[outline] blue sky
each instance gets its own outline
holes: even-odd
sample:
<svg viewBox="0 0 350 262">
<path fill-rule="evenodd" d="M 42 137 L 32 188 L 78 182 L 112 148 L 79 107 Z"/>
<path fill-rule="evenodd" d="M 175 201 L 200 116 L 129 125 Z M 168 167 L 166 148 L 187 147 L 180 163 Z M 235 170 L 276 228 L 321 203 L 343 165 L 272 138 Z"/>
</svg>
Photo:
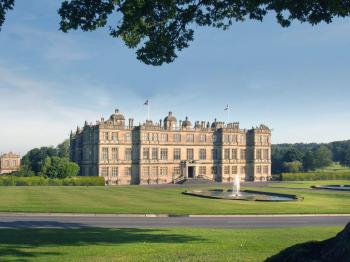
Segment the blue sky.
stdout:
<svg viewBox="0 0 350 262">
<path fill-rule="evenodd" d="M 157 121 L 171 111 L 181 120 L 188 114 L 191 121 L 200 120 L 211 121 L 215 118 L 226 121 L 225 104 L 231 104 L 230 120 L 241 122 L 241 128 L 248 128 L 263 123 L 273 128 L 273 142 L 325 142 L 350 138 L 350 91 L 349 87 L 350 73 L 350 19 L 340 19 L 329 25 L 324 24 L 314 27 L 305 24 L 293 23 L 290 28 L 283 29 L 269 16 L 263 23 L 255 22 L 236 23 L 229 31 L 206 28 L 196 28 L 195 40 L 190 47 L 179 54 L 179 58 L 172 64 L 156 67 L 144 65 L 135 58 L 134 50 L 128 49 L 120 40 L 110 37 L 106 29 L 89 32 L 72 31 L 66 34 L 58 31 L 59 21 L 57 11 L 61 0 L 39 0 L 33 1 L 17 0 L 15 10 L 10 12 L 0 34 L 0 118 L 2 122 L 0 130 L 0 152 L 13 151 L 24 153 L 35 146 L 55 145 L 67 137 L 71 130 L 85 121 L 94 122 L 102 116 L 107 117 L 118 107 L 128 117 L 134 117 L 137 124 L 144 120 L 147 114 L 143 104 L 146 99 L 150 100 L 151 119 Z"/>
</svg>

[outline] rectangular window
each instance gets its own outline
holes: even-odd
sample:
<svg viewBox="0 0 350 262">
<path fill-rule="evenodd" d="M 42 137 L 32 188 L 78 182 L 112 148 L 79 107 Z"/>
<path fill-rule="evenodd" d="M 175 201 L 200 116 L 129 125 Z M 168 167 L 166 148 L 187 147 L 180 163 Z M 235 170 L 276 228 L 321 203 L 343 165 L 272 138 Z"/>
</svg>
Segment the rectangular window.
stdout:
<svg viewBox="0 0 350 262">
<path fill-rule="evenodd" d="M 241 166 L 240 171 L 241 174 L 245 174 L 245 166 Z"/>
<path fill-rule="evenodd" d="M 161 134 L 161 141 L 163 142 L 167 142 L 168 140 L 168 135 L 166 134 Z"/>
<path fill-rule="evenodd" d="M 130 142 L 131 138 L 131 137 L 130 133 L 125 133 L 125 142 Z"/>
<path fill-rule="evenodd" d="M 263 172 L 264 174 L 268 174 L 268 168 L 269 170 L 268 166 L 264 166 L 263 168 Z"/>
<path fill-rule="evenodd" d="M 231 170 L 232 172 L 232 174 L 237 174 L 237 166 L 232 166 Z"/>
<path fill-rule="evenodd" d="M 232 149 L 232 159 L 238 160 L 236 159 L 238 159 L 237 150 L 238 149 Z"/>
<path fill-rule="evenodd" d="M 240 152 L 240 158 L 241 160 L 245 160 L 246 156 L 246 150 L 245 149 L 241 149 Z"/>
<path fill-rule="evenodd" d="M 160 151 L 160 155 L 161 153 L 160 158 L 162 160 L 167 160 L 168 158 L 168 149 L 166 148 L 162 148 Z"/>
<path fill-rule="evenodd" d="M 224 166 L 224 174 L 228 175 L 229 173 L 230 175 L 230 166 Z"/>
<path fill-rule="evenodd" d="M 207 142 L 206 141 L 206 135 L 204 134 L 200 134 L 200 138 L 199 136 L 200 140 L 200 142 L 203 143 Z"/>
<path fill-rule="evenodd" d="M 130 161 L 131 160 L 131 156 L 132 152 L 131 148 L 126 148 L 125 151 L 125 159 L 126 161 Z"/>
<path fill-rule="evenodd" d="M 145 160 L 149 160 L 149 155 L 150 151 L 149 153 L 149 148 L 143 148 L 143 159 Z"/>
<path fill-rule="evenodd" d="M 107 132 L 103 132 L 103 140 L 105 141 L 109 140 L 109 133 Z"/>
<path fill-rule="evenodd" d="M 200 166 L 199 169 L 199 175 L 206 175 L 206 167 L 204 166 Z"/>
<path fill-rule="evenodd" d="M 118 175 L 118 167 L 112 167 L 112 175 L 111 173 L 112 177 L 117 177 Z"/>
<path fill-rule="evenodd" d="M 224 137 L 224 143 L 228 143 L 229 141 L 229 135 L 224 135 L 223 139 Z"/>
<path fill-rule="evenodd" d="M 202 160 L 206 160 L 206 149 L 200 149 L 199 152 L 199 159 Z"/>
<path fill-rule="evenodd" d="M 118 148 L 114 147 L 113 149 L 112 147 L 112 160 L 118 160 Z"/>
<path fill-rule="evenodd" d="M 108 148 L 107 147 L 103 147 L 102 150 L 102 159 L 103 161 L 107 161 L 108 159 Z"/>
<path fill-rule="evenodd" d="M 211 168 L 211 172 L 213 175 L 217 174 L 217 166 L 212 166 Z"/>
<path fill-rule="evenodd" d="M 173 171 L 173 175 L 175 176 L 179 176 L 180 174 L 180 168 L 178 167 L 174 167 Z"/>
<path fill-rule="evenodd" d="M 167 176 L 168 171 L 167 167 L 161 167 L 160 170 L 160 176 Z"/>
<path fill-rule="evenodd" d="M 193 160 L 194 158 L 193 149 L 187 149 L 187 160 Z"/>
<path fill-rule="evenodd" d="M 148 167 L 143 167 L 142 169 L 143 175 L 144 177 L 148 177 L 149 175 L 150 168 Z"/>
<path fill-rule="evenodd" d="M 104 177 L 108 177 L 108 167 L 102 167 L 101 171 L 101 175 Z"/>
<path fill-rule="evenodd" d="M 192 134 L 187 134 L 186 137 L 186 142 L 194 142 L 194 135 Z"/>
<path fill-rule="evenodd" d="M 117 132 L 112 132 L 112 141 L 117 141 L 118 140 L 117 137 Z"/>
<path fill-rule="evenodd" d="M 181 142 L 181 134 L 177 133 L 175 133 L 173 137 L 174 142 Z"/>
<path fill-rule="evenodd" d="M 152 166 L 151 169 L 151 176 L 156 177 L 158 176 L 158 167 L 156 166 Z"/>
<path fill-rule="evenodd" d="M 263 159 L 267 160 L 268 158 L 269 160 L 269 149 L 264 149 L 263 152 Z"/>
<path fill-rule="evenodd" d="M 213 149 L 211 150 L 212 154 L 212 158 L 213 160 L 217 160 L 218 159 L 217 150 L 218 149 Z"/>
<path fill-rule="evenodd" d="M 158 148 L 152 148 L 152 160 L 157 160 L 158 158 Z"/>
<path fill-rule="evenodd" d="M 148 134 L 149 133 L 143 133 L 142 136 L 142 140 L 144 141 L 148 141 L 148 137 L 149 139 Z"/>
<path fill-rule="evenodd" d="M 262 157 L 261 153 L 261 149 L 257 149 L 256 152 L 256 158 L 257 160 L 261 160 L 262 158 L 260 157 Z"/>
<path fill-rule="evenodd" d="M 230 160 L 230 149 L 225 149 L 224 152 L 224 159 L 228 160 L 229 158 Z"/>
<path fill-rule="evenodd" d="M 124 175 L 127 176 L 131 176 L 131 167 L 125 167 L 124 170 Z"/>
<path fill-rule="evenodd" d="M 175 150 L 174 148 L 174 160 L 181 160 L 181 149 L 176 148 Z"/>
<path fill-rule="evenodd" d="M 158 133 L 152 133 L 152 141 L 158 141 Z"/>
<path fill-rule="evenodd" d="M 261 174 L 261 166 L 257 166 L 256 169 L 257 174 Z"/>
</svg>

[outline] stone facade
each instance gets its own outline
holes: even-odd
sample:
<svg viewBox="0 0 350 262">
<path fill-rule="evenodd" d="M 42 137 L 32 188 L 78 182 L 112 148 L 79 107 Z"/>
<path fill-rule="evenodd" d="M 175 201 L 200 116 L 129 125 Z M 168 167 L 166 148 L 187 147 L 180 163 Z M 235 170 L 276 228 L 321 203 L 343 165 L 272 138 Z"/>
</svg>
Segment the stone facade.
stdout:
<svg viewBox="0 0 350 262">
<path fill-rule="evenodd" d="M 18 170 L 20 166 L 20 156 L 19 154 L 15 154 L 11 152 L 9 153 L 0 155 L 0 174 L 5 174 L 13 172 Z"/>
<path fill-rule="evenodd" d="M 221 182 L 232 182 L 236 174 L 240 175 L 242 181 L 265 181 L 271 179 L 271 131 L 267 126 L 263 125 L 248 130 L 240 128 L 237 122 L 227 124 L 215 120 L 212 124 L 204 121 L 198 121 L 193 125 L 187 118 L 183 121 L 178 121 L 170 111 L 165 120 L 155 123 L 149 120 L 142 124 L 134 126 L 133 119 L 129 119 L 127 125 L 123 116 L 117 109 L 108 120 L 102 119 L 94 124 L 85 123 L 83 128 L 77 128 L 76 132 L 71 134 L 70 144 L 71 148 L 71 160 L 79 164 L 81 175 L 86 176 L 103 176 L 108 185 L 126 184 L 150 184 L 173 183 L 186 178 L 204 178 Z"/>
</svg>

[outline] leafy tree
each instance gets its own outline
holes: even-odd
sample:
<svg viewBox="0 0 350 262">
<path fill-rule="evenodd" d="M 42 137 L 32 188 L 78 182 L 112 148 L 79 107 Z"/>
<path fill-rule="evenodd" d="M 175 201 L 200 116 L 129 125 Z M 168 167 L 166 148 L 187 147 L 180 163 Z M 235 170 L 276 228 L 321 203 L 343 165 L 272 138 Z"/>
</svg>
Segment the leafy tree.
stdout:
<svg viewBox="0 0 350 262">
<path fill-rule="evenodd" d="M 56 178 L 63 179 L 69 177 L 76 176 L 79 172 L 79 166 L 75 163 L 69 161 L 68 159 L 55 156 L 51 157 L 45 158 L 45 162 L 40 172 L 40 175 L 50 178 Z"/>
<path fill-rule="evenodd" d="M 283 166 L 285 170 L 285 172 L 294 173 L 301 171 L 303 166 L 301 162 L 296 160 L 296 161 L 289 162 L 285 162 L 284 161 Z"/>
<path fill-rule="evenodd" d="M 14 0 L 0 0 L 0 30 L 1 32 L 1 27 L 5 20 L 5 16 L 7 11 L 10 10 L 12 10 L 14 5 Z"/>
<path fill-rule="evenodd" d="M 342 160 L 341 158 L 341 163 L 342 165 L 350 167 L 350 146 L 348 146 L 348 148 L 344 150 Z"/>
<path fill-rule="evenodd" d="M 284 162 L 291 162 L 298 161 L 302 161 L 303 155 L 299 150 L 295 148 L 292 148 L 290 149 L 284 154 L 283 159 Z"/>
<path fill-rule="evenodd" d="M 227 29 L 235 22 L 240 22 L 248 19 L 262 21 L 267 14 L 274 13 L 277 21 L 283 27 L 288 27 L 293 20 L 309 23 L 313 25 L 323 22 L 330 23 L 336 17 L 345 17 L 350 15 L 350 1 L 334 0 L 330 1 L 320 0 L 309 1 L 291 0 L 286 1 L 280 0 L 263 0 L 259 1 L 253 0 L 172 0 L 65 0 L 58 11 L 61 17 L 60 28 L 63 32 L 79 29 L 86 31 L 92 31 L 98 28 L 107 26 L 107 21 L 119 21 L 114 25 L 109 26 L 111 36 L 121 38 L 129 48 L 136 48 L 137 58 L 146 64 L 159 65 L 172 62 L 177 56 L 177 52 L 187 47 L 194 38 L 194 27 L 199 26 L 209 26 L 223 29 Z M 4 22 L 6 11 L 13 8 L 14 0 L 0 0 L 0 26 Z"/>
<path fill-rule="evenodd" d="M 62 157 L 69 158 L 69 155 L 70 143 L 69 139 L 67 139 L 65 140 L 57 146 L 57 151 L 58 151 L 57 153 L 59 157 Z"/>
<path fill-rule="evenodd" d="M 311 150 L 308 150 L 305 154 L 303 158 L 303 169 L 306 171 L 314 170 L 315 168 L 315 160 L 313 154 Z"/>
<path fill-rule="evenodd" d="M 325 145 L 321 145 L 315 150 L 314 155 L 315 167 L 318 168 L 320 168 L 328 166 L 332 164 L 332 153 Z"/>
</svg>

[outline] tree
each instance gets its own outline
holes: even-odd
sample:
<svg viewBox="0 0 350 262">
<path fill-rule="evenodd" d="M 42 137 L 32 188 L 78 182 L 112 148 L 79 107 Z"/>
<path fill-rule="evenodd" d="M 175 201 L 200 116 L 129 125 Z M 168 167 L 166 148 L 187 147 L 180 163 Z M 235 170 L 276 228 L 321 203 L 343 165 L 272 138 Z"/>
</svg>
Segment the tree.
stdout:
<svg viewBox="0 0 350 262">
<path fill-rule="evenodd" d="M 308 150 L 305 154 L 303 158 L 303 169 L 306 171 L 314 170 L 315 168 L 315 160 L 313 154 L 311 150 Z"/>
<path fill-rule="evenodd" d="M 284 154 L 283 159 L 284 162 L 291 162 L 298 161 L 302 161 L 303 155 L 299 150 L 295 148 L 292 148 L 290 149 Z"/>
<path fill-rule="evenodd" d="M 10 10 L 12 10 L 14 5 L 14 0 L 0 0 L 0 30 L 1 32 L 1 27 L 5 20 L 5 16 L 7 11 Z"/>
<path fill-rule="evenodd" d="M 342 165 L 350 167 L 350 146 L 349 146 L 344 150 L 342 160 L 341 158 L 341 163 Z"/>
<path fill-rule="evenodd" d="M 332 164 L 332 153 L 325 145 L 321 145 L 315 150 L 314 155 L 315 167 L 318 168 L 320 168 L 328 166 Z"/>
<path fill-rule="evenodd" d="M 284 162 L 283 165 L 285 172 L 294 173 L 301 171 L 303 165 L 302 164 L 300 161 L 294 161 L 292 162 Z"/>
<path fill-rule="evenodd" d="M 70 143 L 69 139 L 67 139 L 65 140 L 57 146 L 57 151 L 58 151 L 57 153 L 59 157 L 69 158 Z"/>
<path fill-rule="evenodd" d="M 45 162 L 42 166 L 42 167 L 40 171 L 40 175 L 43 176 L 50 178 L 55 178 L 64 179 L 64 178 L 76 176 L 79 172 L 79 166 L 75 163 L 69 161 L 68 159 L 55 156 L 51 157 L 45 158 Z"/>
<path fill-rule="evenodd" d="M 350 15 L 350 2 L 342 0 L 327 1 L 323 0 L 304 1 L 296 0 L 285 1 L 281 0 L 263 0 L 259 1 L 253 0 L 172 0 L 65 0 L 58 11 L 61 17 L 60 28 L 63 32 L 79 29 L 86 31 L 92 31 L 102 27 L 106 27 L 108 21 L 118 21 L 116 25 L 109 26 L 111 36 L 121 38 L 129 48 L 136 48 L 137 58 L 146 64 L 157 65 L 173 62 L 177 56 L 177 52 L 189 46 L 189 43 L 193 40 L 195 26 L 210 26 L 226 30 L 235 22 L 244 21 L 248 19 L 262 21 L 267 14 L 274 13 L 277 21 L 282 27 L 288 27 L 293 20 L 309 23 L 313 25 L 323 22 L 330 23 L 336 17 L 345 17 Z M 6 11 L 12 9 L 15 0 L 0 0 L 0 27 L 3 22 Z"/>
</svg>

